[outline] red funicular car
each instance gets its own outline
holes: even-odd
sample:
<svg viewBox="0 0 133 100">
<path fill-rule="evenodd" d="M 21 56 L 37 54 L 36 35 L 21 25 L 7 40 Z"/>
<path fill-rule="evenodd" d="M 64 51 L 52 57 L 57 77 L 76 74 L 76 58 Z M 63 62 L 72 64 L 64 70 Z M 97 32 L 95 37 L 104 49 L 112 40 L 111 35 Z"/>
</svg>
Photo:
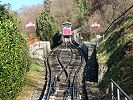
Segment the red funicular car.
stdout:
<svg viewBox="0 0 133 100">
<path fill-rule="evenodd" d="M 70 22 L 67 22 L 63 23 L 63 35 L 64 37 L 68 37 L 72 35 L 71 27 L 72 27 L 71 23 Z"/>
</svg>

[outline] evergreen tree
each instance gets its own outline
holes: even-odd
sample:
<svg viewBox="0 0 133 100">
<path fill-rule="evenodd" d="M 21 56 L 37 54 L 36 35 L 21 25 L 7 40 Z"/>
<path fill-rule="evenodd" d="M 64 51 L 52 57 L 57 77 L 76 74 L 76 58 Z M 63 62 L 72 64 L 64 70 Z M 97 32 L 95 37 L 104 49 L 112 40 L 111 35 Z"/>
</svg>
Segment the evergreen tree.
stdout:
<svg viewBox="0 0 133 100">
<path fill-rule="evenodd" d="M 43 41 L 50 41 L 52 44 L 52 38 L 56 32 L 57 30 L 56 26 L 55 21 L 50 11 L 50 3 L 48 0 L 46 3 L 45 1 L 44 8 L 44 9 L 40 15 L 38 20 L 37 23 L 37 34 L 41 37 L 39 38 Z"/>
</svg>

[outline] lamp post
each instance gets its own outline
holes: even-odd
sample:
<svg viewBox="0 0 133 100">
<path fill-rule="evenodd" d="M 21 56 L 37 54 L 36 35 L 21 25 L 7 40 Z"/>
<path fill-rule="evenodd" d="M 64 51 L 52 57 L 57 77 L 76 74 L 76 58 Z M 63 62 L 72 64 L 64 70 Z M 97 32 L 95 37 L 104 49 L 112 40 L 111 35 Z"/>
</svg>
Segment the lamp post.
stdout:
<svg viewBox="0 0 133 100">
<path fill-rule="evenodd" d="M 35 32 L 35 24 L 31 23 L 33 22 L 28 22 L 30 23 L 26 24 L 26 28 L 28 33 L 28 36 L 29 44 L 33 44 L 34 40 L 33 38 L 33 34 L 31 33 Z"/>
</svg>

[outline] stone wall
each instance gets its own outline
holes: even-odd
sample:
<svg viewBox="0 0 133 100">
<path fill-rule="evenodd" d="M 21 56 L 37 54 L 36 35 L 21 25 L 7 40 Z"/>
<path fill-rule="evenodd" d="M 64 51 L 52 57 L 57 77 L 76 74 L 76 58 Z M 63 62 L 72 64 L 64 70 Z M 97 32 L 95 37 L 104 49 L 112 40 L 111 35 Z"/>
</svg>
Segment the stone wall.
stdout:
<svg viewBox="0 0 133 100">
<path fill-rule="evenodd" d="M 29 46 L 29 54 L 31 58 L 35 58 L 42 59 L 42 60 L 49 54 L 51 50 L 50 43 L 49 41 L 39 41 L 30 45 Z"/>
</svg>

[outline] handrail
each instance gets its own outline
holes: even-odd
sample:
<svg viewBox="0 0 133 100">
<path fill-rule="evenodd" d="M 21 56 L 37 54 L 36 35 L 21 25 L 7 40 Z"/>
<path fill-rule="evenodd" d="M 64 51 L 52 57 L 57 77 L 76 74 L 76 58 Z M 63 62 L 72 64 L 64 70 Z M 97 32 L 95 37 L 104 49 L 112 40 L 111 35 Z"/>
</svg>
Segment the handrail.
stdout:
<svg viewBox="0 0 133 100">
<path fill-rule="evenodd" d="M 120 87 L 115 81 L 111 79 L 111 93 L 112 91 L 111 96 L 112 96 L 112 100 L 114 100 L 115 96 L 114 95 L 114 84 L 116 86 L 117 90 L 117 100 L 120 100 L 120 93 L 122 93 L 124 95 L 125 99 L 126 100 L 131 100 L 131 99 Z"/>
<path fill-rule="evenodd" d="M 113 24 L 113 23 L 124 15 L 132 8 L 133 8 L 133 5 L 131 6 L 123 13 L 118 17 L 111 22 L 111 23 L 105 31 L 104 34 L 105 35 L 109 29 Z"/>
</svg>

